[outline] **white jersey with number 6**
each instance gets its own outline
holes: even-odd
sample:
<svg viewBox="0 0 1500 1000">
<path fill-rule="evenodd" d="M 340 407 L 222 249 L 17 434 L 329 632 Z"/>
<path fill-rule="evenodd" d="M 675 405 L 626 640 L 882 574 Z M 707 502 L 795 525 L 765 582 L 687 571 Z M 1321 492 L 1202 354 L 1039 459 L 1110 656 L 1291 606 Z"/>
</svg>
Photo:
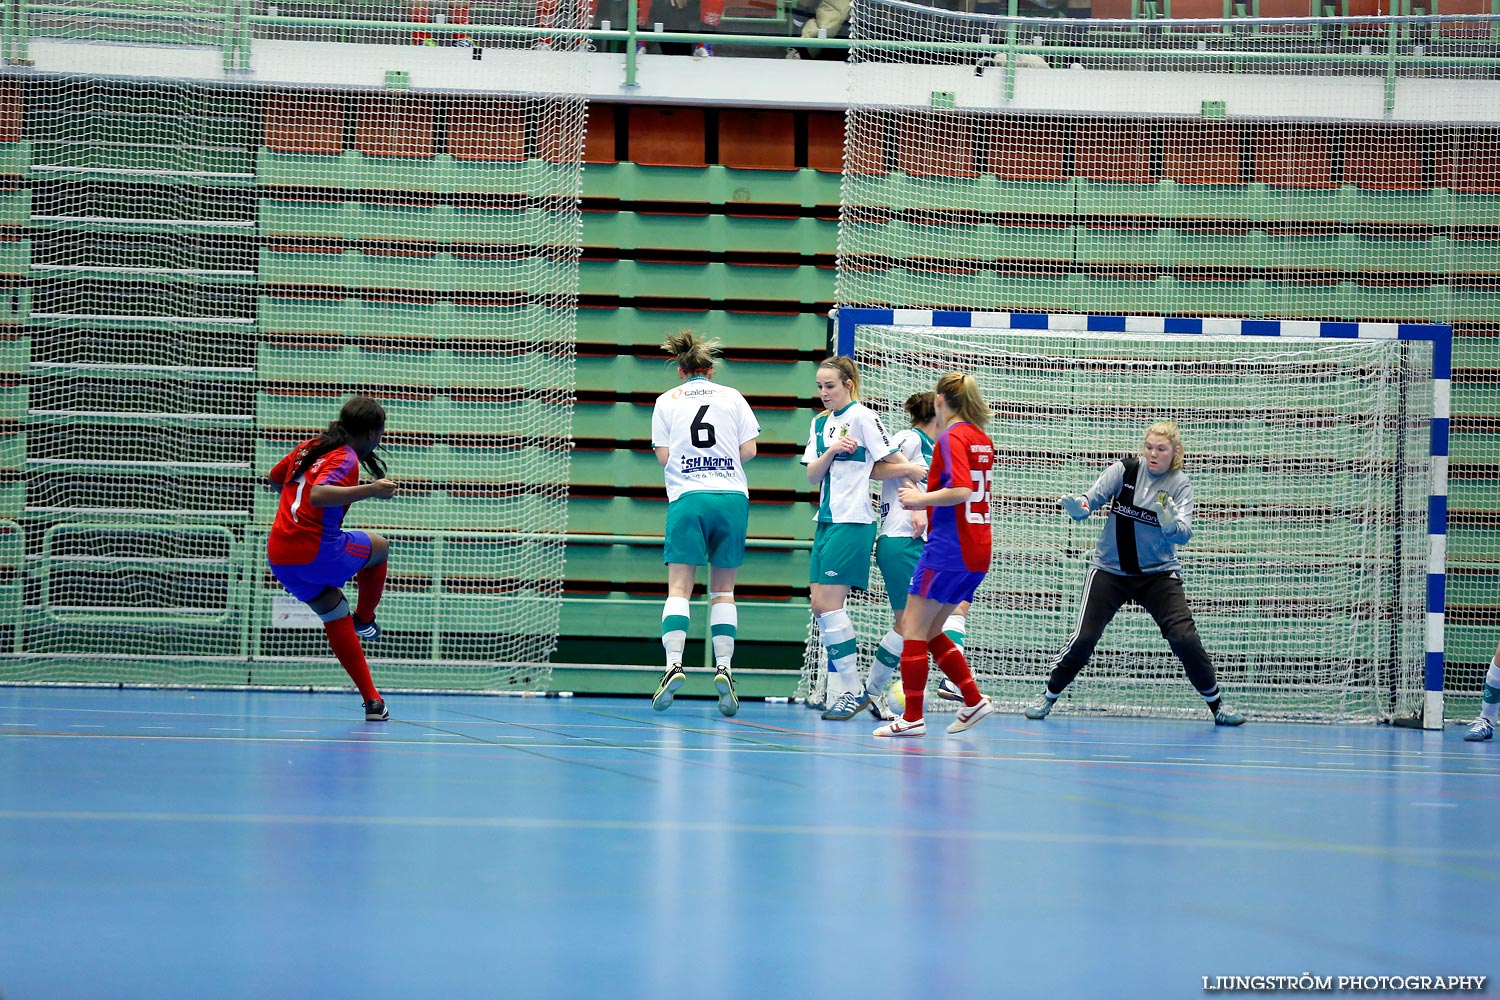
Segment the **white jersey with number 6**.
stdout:
<svg viewBox="0 0 1500 1000">
<path fill-rule="evenodd" d="M 684 493 L 694 491 L 737 492 L 748 495 L 747 479 L 739 455 L 741 445 L 758 437 L 760 429 L 751 408 L 738 390 L 700 377 L 695 377 L 658 396 L 655 403 L 652 425 L 652 448 L 668 448 L 669 455 L 664 471 L 668 499 L 673 502 Z"/>
</svg>

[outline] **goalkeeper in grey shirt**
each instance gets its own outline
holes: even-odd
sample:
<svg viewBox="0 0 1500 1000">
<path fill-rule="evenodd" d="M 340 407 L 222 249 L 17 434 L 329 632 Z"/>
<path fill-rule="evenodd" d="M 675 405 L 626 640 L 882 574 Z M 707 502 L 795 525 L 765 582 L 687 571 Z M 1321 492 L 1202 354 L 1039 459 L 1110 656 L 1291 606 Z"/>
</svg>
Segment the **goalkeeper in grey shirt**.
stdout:
<svg viewBox="0 0 1500 1000">
<path fill-rule="evenodd" d="M 1142 454 L 1112 463 L 1085 495 L 1061 498 L 1060 505 L 1074 520 L 1082 521 L 1109 503 L 1107 519 L 1087 570 L 1078 625 L 1056 658 L 1042 698 L 1024 710 L 1027 719 L 1045 720 L 1068 683 L 1086 666 L 1105 628 L 1124 604 L 1133 600 L 1150 613 L 1185 669 L 1189 680 L 1205 701 L 1216 725 L 1240 726 L 1246 719 L 1223 706 L 1212 661 L 1202 644 L 1184 594 L 1175 548 L 1192 537 L 1193 490 L 1182 470 L 1183 450 L 1180 433 L 1174 422 L 1156 422 L 1147 429 Z"/>
</svg>

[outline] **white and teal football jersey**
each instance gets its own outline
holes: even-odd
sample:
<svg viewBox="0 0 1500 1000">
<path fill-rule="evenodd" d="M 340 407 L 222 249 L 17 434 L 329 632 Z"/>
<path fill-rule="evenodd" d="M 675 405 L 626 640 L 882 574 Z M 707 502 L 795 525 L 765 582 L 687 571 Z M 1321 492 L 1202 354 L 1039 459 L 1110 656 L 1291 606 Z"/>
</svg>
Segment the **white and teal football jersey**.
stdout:
<svg viewBox="0 0 1500 1000">
<path fill-rule="evenodd" d="M 805 465 L 811 464 L 841 438 L 851 435 L 859 445 L 854 451 L 839 455 L 831 464 L 821 484 L 819 507 L 815 520 L 820 522 L 870 524 L 876 520 L 869 483 L 874 464 L 897 451 L 876 414 L 858 402 L 853 400 L 839 411 L 820 413 L 811 423 L 808 442 L 801 461 Z"/>
<path fill-rule="evenodd" d="M 652 425 L 652 448 L 668 448 L 669 456 L 663 470 L 669 502 L 690 491 L 736 492 L 748 495 L 747 479 L 739 454 L 741 445 L 760 436 L 758 421 L 739 390 L 697 376 L 660 395 L 655 402 Z"/>
</svg>

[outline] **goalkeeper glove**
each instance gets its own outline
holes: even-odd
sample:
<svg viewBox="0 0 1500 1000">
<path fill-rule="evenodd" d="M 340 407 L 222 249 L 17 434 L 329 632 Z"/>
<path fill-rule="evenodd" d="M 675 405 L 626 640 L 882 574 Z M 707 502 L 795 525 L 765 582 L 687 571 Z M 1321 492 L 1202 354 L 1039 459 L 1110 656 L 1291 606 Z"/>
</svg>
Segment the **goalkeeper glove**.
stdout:
<svg viewBox="0 0 1500 1000">
<path fill-rule="evenodd" d="M 1159 524 L 1164 533 L 1172 533 L 1176 531 L 1178 520 L 1178 508 L 1170 496 L 1163 494 L 1159 497 L 1158 508 L 1158 518 Z"/>
<path fill-rule="evenodd" d="M 1059 504 L 1075 522 L 1087 519 L 1091 513 L 1086 496 L 1068 496 L 1060 499 Z"/>
</svg>

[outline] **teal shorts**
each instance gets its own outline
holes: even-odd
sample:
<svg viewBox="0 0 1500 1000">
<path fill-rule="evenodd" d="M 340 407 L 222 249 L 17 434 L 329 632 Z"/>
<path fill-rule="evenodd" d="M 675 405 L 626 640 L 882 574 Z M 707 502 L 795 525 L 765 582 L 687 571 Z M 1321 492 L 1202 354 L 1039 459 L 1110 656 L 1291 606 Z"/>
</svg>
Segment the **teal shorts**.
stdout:
<svg viewBox="0 0 1500 1000">
<path fill-rule="evenodd" d="M 922 538 L 911 537 L 881 536 L 876 541 L 875 556 L 893 611 L 899 612 L 904 609 L 914 573 L 925 544 Z"/>
<path fill-rule="evenodd" d="M 818 522 L 816 529 L 810 561 L 809 583 L 845 586 L 864 589 L 869 587 L 871 550 L 878 530 L 877 524 L 838 523 Z"/>
<path fill-rule="evenodd" d="M 738 492 L 690 491 L 669 504 L 666 522 L 663 563 L 724 568 L 737 568 L 743 565 L 748 524 L 749 501 L 747 496 Z"/>
</svg>

